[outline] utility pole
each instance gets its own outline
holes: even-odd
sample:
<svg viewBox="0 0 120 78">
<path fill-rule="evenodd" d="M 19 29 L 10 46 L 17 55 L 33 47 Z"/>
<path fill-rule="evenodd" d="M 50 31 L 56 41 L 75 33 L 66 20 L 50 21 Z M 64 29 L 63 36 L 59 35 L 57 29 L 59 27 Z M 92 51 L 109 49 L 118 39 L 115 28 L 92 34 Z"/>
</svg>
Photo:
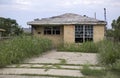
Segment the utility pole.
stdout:
<svg viewBox="0 0 120 78">
<path fill-rule="evenodd" d="M 106 8 L 104 8 L 104 20 L 107 21 L 106 18 Z"/>
<path fill-rule="evenodd" d="M 104 33 L 105 37 L 106 38 L 107 38 L 106 35 L 107 28 L 107 24 L 106 13 L 106 8 L 104 8 L 104 21 L 106 22 L 105 31 L 105 35 Z"/>
</svg>

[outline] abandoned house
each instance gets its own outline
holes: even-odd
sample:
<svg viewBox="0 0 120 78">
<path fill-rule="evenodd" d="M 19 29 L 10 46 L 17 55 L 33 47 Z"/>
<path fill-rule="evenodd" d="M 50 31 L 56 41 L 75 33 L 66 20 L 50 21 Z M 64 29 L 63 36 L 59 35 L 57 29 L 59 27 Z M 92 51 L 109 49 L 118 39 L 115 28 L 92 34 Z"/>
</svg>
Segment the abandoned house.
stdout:
<svg viewBox="0 0 120 78">
<path fill-rule="evenodd" d="M 104 21 L 93 18 L 91 18 L 85 15 L 83 16 L 77 14 L 69 13 L 65 13 L 67 14 L 63 14 L 58 16 L 49 17 L 49 18 L 36 19 L 33 21 L 27 22 L 28 25 L 31 25 L 32 31 L 32 33 L 33 35 L 41 37 L 42 36 L 46 37 L 52 40 L 54 44 L 65 43 L 82 43 L 88 41 L 98 42 L 99 41 L 104 39 L 105 27 L 107 23 Z"/>
</svg>

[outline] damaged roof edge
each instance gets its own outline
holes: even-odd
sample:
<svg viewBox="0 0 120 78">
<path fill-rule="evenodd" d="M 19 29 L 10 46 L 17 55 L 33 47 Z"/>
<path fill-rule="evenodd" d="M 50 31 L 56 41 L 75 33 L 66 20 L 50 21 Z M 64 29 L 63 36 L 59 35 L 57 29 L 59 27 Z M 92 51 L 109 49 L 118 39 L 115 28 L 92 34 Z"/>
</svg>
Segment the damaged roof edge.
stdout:
<svg viewBox="0 0 120 78">
<path fill-rule="evenodd" d="M 69 25 L 74 24 L 72 25 L 79 24 L 84 24 L 89 25 L 87 24 L 95 25 L 99 25 L 99 24 L 103 25 L 107 25 L 107 23 L 62 23 L 64 24 L 56 23 L 51 23 L 53 24 L 48 23 L 44 24 L 45 23 L 41 24 L 35 23 L 30 24 L 32 23 L 27 23 L 27 25 Z"/>
<path fill-rule="evenodd" d="M 105 21 L 99 20 L 94 18 L 82 16 L 77 14 L 69 13 L 65 13 L 67 14 L 58 15 L 60 16 L 55 16 L 47 18 L 41 19 L 37 20 L 39 19 L 32 21 L 26 23 L 29 25 L 47 25 L 45 24 L 50 25 L 60 25 L 73 24 L 94 24 L 92 25 L 99 24 L 105 25 L 108 23 Z"/>
</svg>

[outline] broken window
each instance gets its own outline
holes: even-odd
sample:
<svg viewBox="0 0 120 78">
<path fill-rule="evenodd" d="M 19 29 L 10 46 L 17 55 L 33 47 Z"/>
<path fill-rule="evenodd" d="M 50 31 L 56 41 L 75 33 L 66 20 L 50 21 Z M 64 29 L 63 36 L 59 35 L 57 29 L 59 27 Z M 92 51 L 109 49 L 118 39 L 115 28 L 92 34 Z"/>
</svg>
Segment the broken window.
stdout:
<svg viewBox="0 0 120 78">
<path fill-rule="evenodd" d="M 76 43 L 80 43 L 88 41 L 93 41 L 93 25 L 75 25 L 75 41 Z"/>
</svg>

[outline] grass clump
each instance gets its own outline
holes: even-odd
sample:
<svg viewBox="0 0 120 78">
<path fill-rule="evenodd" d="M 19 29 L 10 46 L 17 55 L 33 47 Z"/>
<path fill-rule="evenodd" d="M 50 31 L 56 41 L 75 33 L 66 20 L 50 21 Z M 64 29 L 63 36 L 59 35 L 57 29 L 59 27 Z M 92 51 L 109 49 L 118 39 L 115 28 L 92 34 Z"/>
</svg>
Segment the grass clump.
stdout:
<svg viewBox="0 0 120 78">
<path fill-rule="evenodd" d="M 60 60 L 60 64 L 66 64 L 67 63 L 66 59 L 57 59 Z"/>
<path fill-rule="evenodd" d="M 101 78 L 119 78 L 120 76 L 120 75 L 116 75 L 115 73 L 109 71 L 108 73 L 107 71 L 107 74 Z"/>
<path fill-rule="evenodd" d="M 81 71 L 84 75 L 89 76 L 98 76 L 105 75 L 105 70 L 101 69 L 101 70 L 96 69 L 92 69 L 88 66 L 90 65 L 87 65 L 87 64 L 83 66 L 83 70 L 82 68 Z"/>
<path fill-rule="evenodd" d="M 16 37 L 12 39 L 1 42 L 0 43 L 0 67 L 2 67 L 6 65 L 11 64 L 19 63 L 25 59 L 28 58 L 38 55 L 39 55 L 47 50 L 51 48 L 52 42 L 51 44 L 51 40 L 44 38 L 29 37 L 23 36 L 19 36 L 21 37 Z"/>
<path fill-rule="evenodd" d="M 93 42 L 85 42 L 81 44 L 79 43 L 68 43 L 62 44 L 58 47 L 58 51 L 64 51 L 77 52 L 85 52 L 92 53 L 90 52 L 94 53 L 98 52 L 98 48 L 96 44 Z"/>
</svg>

